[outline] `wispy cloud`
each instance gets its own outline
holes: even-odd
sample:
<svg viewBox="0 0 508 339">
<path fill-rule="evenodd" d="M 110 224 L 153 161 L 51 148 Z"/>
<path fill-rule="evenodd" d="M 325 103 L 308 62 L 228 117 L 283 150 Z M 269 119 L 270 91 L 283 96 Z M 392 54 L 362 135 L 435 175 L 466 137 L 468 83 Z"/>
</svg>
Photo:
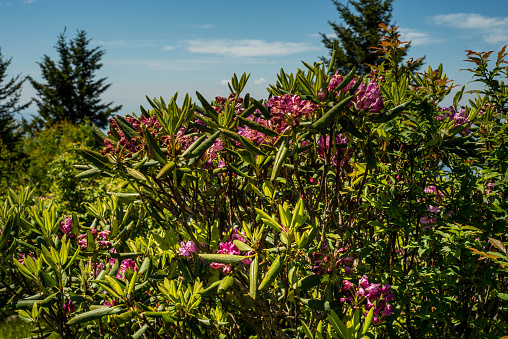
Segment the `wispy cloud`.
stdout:
<svg viewBox="0 0 508 339">
<path fill-rule="evenodd" d="M 211 24 L 204 24 L 200 25 L 194 25 L 191 27 L 202 29 L 210 29 L 215 28 L 215 25 Z"/>
<path fill-rule="evenodd" d="M 104 63 L 117 67 L 123 67 L 127 66 L 139 69 L 147 69 L 161 71 L 169 71 L 192 70 L 198 70 L 207 69 L 210 63 L 214 63 L 207 60 L 193 59 L 162 60 L 156 59 L 110 59 L 104 59 Z"/>
<path fill-rule="evenodd" d="M 254 82 L 255 85 L 261 85 L 267 83 L 267 82 L 264 78 L 261 78 L 256 80 Z"/>
<path fill-rule="evenodd" d="M 98 45 L 110 47 L 114 46 L 123 47 L 154 47 L 155 45 L 154 43 L 148 42 L 133 41 L 121 40 L 101 41 L 97 41 L 93 40 L 90 42 L 95 45 Z"/>
<path fill-rule="evenodd" d="M 453 13 L 451 14 L 443 14 L 432 17 L 433 22 L 438 25 L 442 25 L 455 28 L 466 30 L 472 33 L 476 33 L 482 36 L 483 40 L 488 43 L 495 44 L 508 41 L 508 17 L 487 17 L 480 14 L 472 13 Z"/>
<path fill-rule="evenodd" d="M 303 43 L 281 42 L 269 42 L 261 40 L 192 40 L 188 42 L 188 50 L 193 53 L 214 54 L 223 56 L 242 57 L 276 56 L 283 56 L 315 50 L 319 48 Z"/>
<path fill-rule="evenodd" d="M 221 86 L 227 86 L 230 81 L 225 79 L 222 79 L 220 83 Z"/>
<path fill-rule="evenodd" d="M 401 35 L 401 40 L 406 41 L 410 41 L 412 46 L 417 46 L 426 45 L 443 41 L 444 40 L 433 38 L 428 34 L 428 33 L 416 30 L 417 29 L 410 29 L 406 28 L 404 29 L 400 28 L 399 31 Z"/>
<path fill-rule="evenodd" d="M 177 46 L 174 46 L 168 45 L 166 46 L 165 46 L 161 49 L 164 51 L 169 51 L 173 50 L 177 48 Z"/>
</svg>

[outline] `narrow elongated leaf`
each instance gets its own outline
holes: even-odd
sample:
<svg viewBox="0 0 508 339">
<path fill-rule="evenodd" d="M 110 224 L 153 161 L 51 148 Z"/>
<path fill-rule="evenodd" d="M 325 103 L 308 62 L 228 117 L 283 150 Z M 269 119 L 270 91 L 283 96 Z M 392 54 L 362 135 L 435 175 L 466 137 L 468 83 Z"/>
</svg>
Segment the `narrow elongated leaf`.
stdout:
<svg viewBox="0 0 508 339">
<path fill-rule="evenodd" d="M 354 66 L 353 68 L 343 79 L 335 89 L 336 92 L 341 90 L 347 86 L 352 81 L 355 76 L 355 73 L 356 69 Z"/>
<path fill-rule="evenodd" d="M 182 155 L 184 158 L 189 159 L 191 158 L 190 155 L 202 142 L 206 139 L 207 135 L 206 133 L 203 133 L 200 137 L 193 142 L 185 151 Z"/>
<path fill-rule="evenodd" d="M 241 261 L 247 257 L 243 256 L 224 254 L 199 254 L 199 255 L 202 259 L 210 261 L 219 263 L 228 264 L 235 263 Z"/>
<path fill-rule="evenodd" d="M 111 165 L 108 160 L 107 157 L 104 156 L 100 153 L 92 151 L 85 149 L 80 149 L 76 150 L 76 152 L 81 155 L 88 161 L 89 161 L 98 168 L 105 168 L 109 169 Z"/>
<path fill-rule="evenodd" d="M 216 123 L 218 123 L 218 116 L 215 110 L 214 109 L 208 102 L 200 93 L 196 91 L 196 94 L 198 99 L 201 103 L 203 106 L 204 112 L 203 112 L 206 116 L 210 118 Z"/>
<path fill-rule="evenodd" d="M 128 174 L 137 179 L 146 181 L 147 180 L 145 176 L 140 172 L 132 168 L 126 167 L 125 168 Z"/>
<path fill-rule="evenodd" d="M 268 136 L 274 137 L 278 137 L 279 135 L 278 133 L 258 123 L 240 116 L 241 117 L 238 117 L 239 126 L 241 126 L 245 125 L 252 129 L 260 132 Z"/>
<path fill-rule="evenodd" d="M 384 123 L 389 121 L 395 118 L 401 114 L 411 103 L 410 101 L 403 103 L 392 109 L 378 116 L 373 122 L 378 123 Z"/>
<path fill-rule="evenodd" d="M 258 288 L 258 290 L 262 290 L 269 286 L 276 279 L 280 272 L 282 268 L 283 264 L 283 258 L 279 254 L 275 259 L 270 268 L 261 282 Z"/>
<path fill-rule="evenodd" d="M 234 278 L 232 276 L 228 275 L 225 277 L 224 277 L 218 287 L 218 293 L 226 292 L 230 290 L 232 287 L 234 282 Z"/>
<path fill-rule="evenodd" d="M 349 117 L 343 116 L 338 119 L 339 124 L 350 134 L 359 139 L 364 139 L 364 135 L 358 130 Z"/>
<path fill-rule="evenodd" d="M 328 319 L 333 328 L 334 328 L 335 332 L 343 338 L 346 338 L 346 329 L 342 321 L 338 316 L 334 310 L 331 310 L 330 315 L 329 313 Z"/>
<path fill-rule="evenodd" d="M 143 128 L 143 133 L 145 137 L 148 142 L 150 150 L 152 153 L 153 158 L 158 161 L 163 165 L 167 164 L 166 158 L 162 152 L 161 151 L 157 143 L 157 142 L 151 134 L 146 128 Z"/>
<path fill-rule="evenodd" d="M 253 251 L 253 249 L 248 245 L 246 243 L 239 240 L 233 240 L 233 244 L 240 250 L 243 251 Z"/>
<path fill-rule="evenodd" d="M 117 123 L 118 127 L 123 131 L 125 136 L 130 140 L 137 137 L 138 136 L 138 132 L 136 130 L 124 117 L 120 116 L 116 116 L 114 119 Z"/>
<path fill-rule="evenodd" d="M 321 311 L 330 311 L 330 306 L 329 302 L 324 300 L 310 299 L 299 299 L 303 302 L 302 303 L 314 309 Z"/>
<path fill-rule="evenodd" d="M 189 163 L 190 166 L 192 160 L 192 164 L 193 163 L 201 158 L 206 151 L 211 147 L 220 134 L 220 131 L 217 131 L 207 139 L 198 146 L 196 147 L 194 151 L 193 150 L 188 158 L 192 158 Z"/>
<path fill-rule="evenodd" d="M 135 339 L 141 338 L 148 328 L 148 324 L 145 324 L 138 330 L 133 334 L 132 338 Z"/>
<path fill-rule="evenodd" d="M 157 175 L 156 178 L 158 179 L 162 179 L 164 178 L 171 173 L 172 173 L 176 165 L 174 161 L 170 161 L 165 165 Z"/>
<path fill-rule="evenodd" d="M 220 280 L 213 283 L 205 289 L 200 290 L 198 293 L 202 295 L 200 296 L 206 296 L 217 293 L 217 290 L 221 282 L 221 280 Z"/>
<path fill-rule="evenodd" d="M 354 96 L 355 95 L 350 95 L 329 110 L 329 111 L 316 121 L 312 123 L 311 127 L 315 129 L 318 129 L 322 127 L 328 126 L 335 117 L 342 112 L 343 109 L 347 106 Z"/>
<path fill-rule="evenodd" d="M 66 323 L 70 325 L 73 324 L 77 324 L 86 322 L 102 318 L 103 316 L 117 314 L 123 311 L 121 308 L 111 307 L 102 307 L 86 312 L 82 313 L 73 318 Z"/>
<path fill-rule="evenodd" d="M 95 124 L 92 124 L 92 129 L 91 127 L 93 137 L 97 142 L 100 147 L 104 146 L 104 141 L 107 137 L 107 135 L 102 132 Z"/>
<path fill-rule="evenodd" d="M 280 145 L 276 155 L 275 158 L 273 167 L 270 180 L 272 181 L 276 179 L 285 160 L 288 154 L 289 144 L 289 138 L 285 138 L 284 142 Z"/>
<path fill-rule="evenodd" d="M 101 174 L 101 171 L 97 168 L 94 168 L 87 170 L 77 174 L 75 177 L 79 179 L 88 178 L 96 176 Z"/>
<path fill-rule="evenodd" d="M 373 306 L 369 311 L 366 317 L 361 334 L 361 335 L 365 335 L 370 327 L 373 318 L 373 314 L 374 308 Z"/>
<path fill-rule="evenodd" d="M 257 297 L 257 293 L 258 283 L 257 285 L 259 266 L 259 259 L 258 255 L 256 255 L 250 266 L 249 279 L 249 290 L 251 297 L 255 300 Z"/>
<path fill-rule="evenodd" d="M 254 99 L 251 99 L 251 101 L 261 113 L 265 119 L 266 120 L 267 120 L 271 119 L 272 115 L 271 114 L 266 107 L 265 107 L 258 101 Z"/>
<path fill-rule="evenodd" d="M 280 232 L 282 229 L 280 224 L 275 221 L 272 217 L 262 210 L 257 208 L 255 208 L 255 209 L 257 213 L 265 223 L 266 224 L 271 227 L 277 232 Z"/>
</svg>

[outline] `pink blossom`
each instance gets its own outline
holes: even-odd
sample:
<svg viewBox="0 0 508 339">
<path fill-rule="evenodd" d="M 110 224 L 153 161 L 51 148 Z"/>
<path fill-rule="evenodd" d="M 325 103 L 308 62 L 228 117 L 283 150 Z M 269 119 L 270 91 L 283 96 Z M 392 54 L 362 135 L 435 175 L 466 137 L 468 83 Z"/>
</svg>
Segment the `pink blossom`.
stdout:
<svg viewBox="0 0 508 339">
<path fill-rule="evenodd" d="M 429 187 L 425 187 L 424 190 L 425 193 L 430 194 L 432 193 L 437 194 L 437 190 L 436 186 L 427 186 Z"/>
<path fill-rule="evenodd" d="M 117 274 L 117 278 L 120 279 L 124 279 L 124 275 L 127 270 L 137 271 L 137 268 L 135 262 L 131 259 L 124 259 L 121 263 L 120 267 Z"/>
<path fill-rule="evenodd" d="M 198 248 L 196 244 L 192 241 L 187 241 L 189 242 L 181 242 L 181 245 L 179 249 L 178 248 L 179 255 L 185 256 L 187 258 L 191 256 L 192 254 L 197 252 L 198 250 Z"/>
<path fill-rule="evenodd" d="M 368 277 L 365 275 L 363 275 L 359 281 L 359 286 L 365 289 L 366 288 L 369 286 Z"/>
<path fill-rule="evenodd" d="M 342 286 L 341 290 L 343 291 L 347 291 L 348 290 L 352 287 L 354 286 L 352 282 L 348 280 L 343 280 L 342 282 Z"/>
<path fill-rule="evenodd" d="M 427 207 L 427 211 L 431 212 L 432 213 L 438 213 L 440 211 L 440 207 L 431 205 L 428 205 Z"/>
<path fill-rule="evenodd" d="M 73 312 L 74 308 L 74 304 L 73 304 L 72 300 L 68 300 L 68 301 L 64 303 L 63 308 L 64 312 L 68 315 L 69 313 Z"/>
<path fill-rule="evenodd" d="M 60 230 L 65 234 L 67 234 L 71 232 L 72 230 L 72 218 L 70 217 L 66 217 L 64 214 L 64 221 L 61 222 Z"/>
</svg>

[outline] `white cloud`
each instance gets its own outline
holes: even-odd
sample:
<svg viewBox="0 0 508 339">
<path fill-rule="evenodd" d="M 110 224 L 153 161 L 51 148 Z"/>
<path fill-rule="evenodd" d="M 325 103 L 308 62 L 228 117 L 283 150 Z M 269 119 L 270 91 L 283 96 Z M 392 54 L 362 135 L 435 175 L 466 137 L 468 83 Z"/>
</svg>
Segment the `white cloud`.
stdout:
<svg viewBox="0 0 508 339">
<path fill-rule="evenodd" d="M 412 29 L 407 29 L 409 28 L 404 29 L 400 28 L 399 31 L 401 35 L 401 40 L 404 41 L 410 41 L 412 46 L 416 46 L 425 45 L 438 42 L 440 42 L 443 40 L 432 38 L 428 33 Z"/>
<path fill-rule="evenodd" d="M 209 24 L 204 24 L 202 25 L 196 25 L 192 26 L 195 28 L 204 29 L 210 29 L 215 28 L 215 25 Z"/>
<path fill-rule="evenodd" d="M 305 52 L 318 49 L 319 48 L 303 43 L 279 42 L 269 42 L 261 40 L 192 40 L 188 42 L 188 50 L 193 53 L 214 54 L 225 56 L 240 57 L 276 56 L 282 56 Z"/>
<path fill-rule="evenodd" d="M 431 18 L 435 24 L 472 31 L 482 36 L 483 40 L 488 43 L 494 44 L 508 41 L 508 17 L 486 17 L 482 15 L 474 13 L 452 13 L 454 14 L 438 15 Z"/>
<path fill-rule="evenodd" d="M 227 86 L 230 81 L 225 79 L 221 80 L 220 84 L 222 85 L 220 86 Z"/>
<path fill-rule="evenodd" d="M 134 47 L 152 47 L 156 46 L 152 43 L 148 42 L 139 42 L 122 40 L 104 41 L 98 41 L 92 40 L 91 43 L 95 45 L 106 46 L 113 46 Z"/>
<path fill-rule="evenodd" d="M 190 59 L 170 60 L 144 59 L 110 59 L 106 58 L 103 63 L 117 67 L 126 67 L 124 66 L 132 67 L 138 69 L 147 69 L 161 71 L 168 71 L 191 70 L 200 70 L 207 69 L 210 63 L 206 60 L 194 60 Z"/>
<path fill-rule="evenodd" d="M 264 78 L 260 78 L 260 79 L 254 81 L 254 84 L 258 85 L 265 84 L 267 82 Z"/>
<path fill-rule="evenodd" d="M 165 51 L 169 51 L 173 50 L 177 48 L 178 47 L 174 46 L 166 45 L 168 46 L 164 46 L 162 50 Z"/>
</svg>

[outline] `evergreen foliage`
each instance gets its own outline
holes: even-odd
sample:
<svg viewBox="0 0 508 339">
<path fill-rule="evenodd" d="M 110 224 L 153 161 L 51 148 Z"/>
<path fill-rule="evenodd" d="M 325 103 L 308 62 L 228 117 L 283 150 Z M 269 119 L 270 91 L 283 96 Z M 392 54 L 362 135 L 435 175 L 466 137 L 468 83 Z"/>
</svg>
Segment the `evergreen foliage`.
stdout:
<svg viewBox="0 0 508 339">
<path fill-rule="evenodd" d="M 20 136 L 17 131 L 18 125 L 15 119 L 15 114 L 28 107 L 30 103 L 20 105 L 19 103 L 21 95 L 22 86 L 26 78 L 22 78 L 19 74 L 7 81 L 7 71 L 12 59 L 4 59 L 0 49 L 0 136 L 1 142 L 7 151 L 11 152 L 14 150 L 16 142 L 19 140 Z"/>
<path fill-rule="evenodd" d="M 383 35 L 382 31 L 378 29 L 380 23 L 389 24 L 392 19 L 392 4 L 393 0 L 362 0 L 350 1 L 345 5 L 337 0 L 332 0 L 336 7 L 342 20 L 340 24 L 331 21 L 327 21 L 333 29 L 337 37 L 330 37 L 325 34 L 321 33 L 322 41 L 329 50 L 331 56 L 335 44 L 337 47 L 334 61 L 333 70 L 346 74 L 354 67 L 356 67 L 356 73 L 360 75 L 368 74 L 371 70 L 368 65 L 380 65 L 384 59 L 380 58 L 378 54 L 372 54 L 370 48 L 379 44 Z M 331 61 L 325 57 L 320 58 L 328 64 Z"/>
<path fill-rule="evenodd" d="M 39 125 L 50 125 L 55 122 L 64 119 L 73 123 L 82 123 L 86 118 L 94 124 L 100 127 L 105 127 L 111 115 L 120 110 L 122 106 L 111 107 L 113 103 L 102 103 L 100 97 L 111 85 L 105 83 L 107 78 L 96 79 L 95 74 L 103 65 L 99 62 L 105 53 L 100 47 L 90 48 L 89 45 L 91 40 L 87 38 L 85 30 L 80 30 L 74 39 L 68 42 L 64 33 L 60 34 L 58 41 L 55 47 L 59 56 L 59 60 L 55 61 L 45 54 L 40 65 L 44 82 L 38 82 L 30 77 L 30 82 L 37 92 L 39 99 L 34 99 L 37 104 L 40 117 L 35 123 Z"/>
</svg>

